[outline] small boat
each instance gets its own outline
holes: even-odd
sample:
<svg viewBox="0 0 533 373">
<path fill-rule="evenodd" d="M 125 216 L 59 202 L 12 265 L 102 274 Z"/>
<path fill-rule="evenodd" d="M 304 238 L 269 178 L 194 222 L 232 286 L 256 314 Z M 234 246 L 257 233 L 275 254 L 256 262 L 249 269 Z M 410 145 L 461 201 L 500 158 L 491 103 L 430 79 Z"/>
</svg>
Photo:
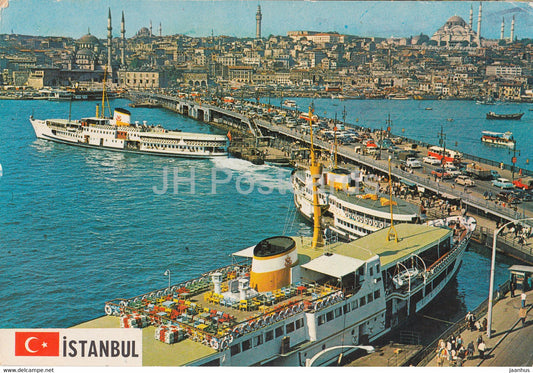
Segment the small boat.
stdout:
<svg viewBox="0 0 533 373">
<path fill-rule="evenodd" d="M 512 132 L 508 131 L 504 133 L 495 132 L 489 131 L 482 131 L 481 141 L 489 144 L 496 145 L 507 146 L 511 148 L 514 148 L 516 142 L 513 137 Z"/>
<path fill-rule="evenodd" d="M 290 108 L 296 108 L 297 106 L 296 102 L 294 100 L 286 99 L 285 101 L 284 99 L 283 106 Z"/>
<path fill-rule="evenodd" d="M 501 119 L 506 120 L 504 119 L 513 120 L 520 120 L 524 114 L 525 113 L 521 113 L 501 114 L 495 114 L 497 113 L 491 111 L 486 114 L 486 119 Z"/>
<path fill-rule="evenodd" d="M 425 110 L 432 110 L 432 108 L 430 107 L 426 107 Z"/>
</svg>

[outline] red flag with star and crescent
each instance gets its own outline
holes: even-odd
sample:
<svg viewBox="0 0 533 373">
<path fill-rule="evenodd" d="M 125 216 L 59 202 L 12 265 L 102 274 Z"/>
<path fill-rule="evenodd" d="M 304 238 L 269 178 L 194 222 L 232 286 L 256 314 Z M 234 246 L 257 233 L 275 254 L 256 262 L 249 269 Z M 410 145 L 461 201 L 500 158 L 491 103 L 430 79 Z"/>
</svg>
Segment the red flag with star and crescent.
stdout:
<svg viewBox="0 0 533 373">
<path fill-rule="evenodd" d="M 15 356 L 59 356 L 59 332 L 15 332 Z"/>
</svg>

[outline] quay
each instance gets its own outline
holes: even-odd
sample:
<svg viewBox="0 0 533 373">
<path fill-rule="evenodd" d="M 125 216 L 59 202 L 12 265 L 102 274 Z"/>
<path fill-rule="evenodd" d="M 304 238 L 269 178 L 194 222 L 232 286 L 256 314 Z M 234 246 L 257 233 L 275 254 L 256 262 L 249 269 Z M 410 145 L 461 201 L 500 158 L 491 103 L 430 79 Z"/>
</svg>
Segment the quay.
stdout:
<svg viewBox="0 0 533 373">
<path fill-rule="evenodd" d="M 417 170 L 408 171 L 401 168 L 398 160 L 393 160 L 392 176 L 401 182 L 422 192 L 428 192 L 457 204 L 478 220 L 478 228 L 473 238 L 478 242 L 492 248 L 492 235 L 496 227 L 496 222 L 503 223 L 515 220 L 533 217 L 533 211 L 523 205 L 521 209 L 500 203 L 496 200 L 489 200 L 477 189 L 458 188 L 454 184 L 433 179 L 430 167 L 424 165 L 421 171 Z M 298 144 L 299 148 L 303 149 L 310 144 L 310 135 L 257 117 L 253 117 L 198 100 L 191 100 L 184 98 L 160 94 L 136 93 L 136 100 L 145 100 L 159 104 L 164 108 L 222 128 L 233 130 L 252 137 L 256 148 L 259 143 L 264 142 L 271 144 L 275 142 L 287 144 Z M 352 164 L 356 164 L 365 169 L 369 174 L 388 175 L 388 161 L 382 157 L 356 153 L 355 146 L 340 146 L 337 151 L 339 160 Z M 498 250 L 527 263 L 533 263 L 533 242 L 530 238 L 521 243 L 516 240 L 498 236 Z M 245 151 L 230 151 L 233 155 L 258 163 L 263 163 L 252 143 L 242 148 L 249 148 Z M 483 164 L 484 168 L 499 172 L 502 177 L 511 178 L 511 166 L 502 164 L 497 168 L 494 164 Z M 329 154 L 332 144 L 319 138 L 314 138 L 314 148 Z M 274 147 L 270 146 L 268 151 L 273 159 L 282 159 L 285 154 Z M 417 151 L 425 151 L 430 144 L 416 144 Z M 527 170 L 523 170 L 524 176 L 533 172 Z"/>
<path fill-rule="evenodd" d="M 446 366 L 456 366 L 457 362 L 453 360 L 444 360 L 440 365 L 437 356 L 438 340 L 445 340 L 452 335 L 456 336 L 460 335 L 465 345 L 473 340 L 476 350 L 472 357 L 463 361 L 461 366 L 472 367 L 519 367 L 531 367 L 533 363 L 533 356 L 530 351 L 533 343 L 533 303 L 533 289 L 526 292 L 527 298 L 526 305 L 527 315 L 523 327 L 519 317 L 519 311 L 521 307 L 520 292 L 516 292 L 515 296 L 511 298 L 507 282 L 507 291 L 496 300 L 493 306 L 492 337 L 488 339 L 485 331 L 472 331 L 466 327 L 464 318 L 459 320 L 432 343 L 423 350 L 408 363 L 429 367 Z M 485 301 L 474 312 L 478 321 L 486 317 L 487 301 Z M 476 342 L 480 335 L 486 345 L 485 358 L 480 358 Z"/>
</svg>

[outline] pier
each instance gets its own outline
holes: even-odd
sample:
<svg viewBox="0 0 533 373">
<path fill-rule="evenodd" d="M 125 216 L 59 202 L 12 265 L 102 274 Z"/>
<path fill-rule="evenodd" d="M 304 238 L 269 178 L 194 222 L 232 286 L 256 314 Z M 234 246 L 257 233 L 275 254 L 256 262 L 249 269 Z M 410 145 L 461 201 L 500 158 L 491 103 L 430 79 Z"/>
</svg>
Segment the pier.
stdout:
<svg viewBox="0 0 533 373">
<path fill-rule="evenodd" d="M 393 158 L 392 176 L 402 182 L 423 192 L 427 191 L 439 197 L 459 204 L 460 208 L 477 218 L 479 222 L 475 240 L 492 248 L 492 235 L 498 222 L 506 222 L 522 218 L 533 217 L 533 210 L 523 207 L 519 209 L 514 206 L 485 198 L 479 188 L 469 189 L 456 186 L 452 183 L 439 181 L 431 175 L 432 168 L 426 165 L 420 170 L 403 170 L 399 160 Z M 230 130 L 234 129 L 252 138 L 256 145 L 263 140 L 270 144 L 277 138 L 288 144 L 298 144 L 299 148 L 309 147 L 310 135 L 286 126 L 280 125 L 256 116 L 250 116 L 243 112 L 232 111 L 204 101 L 159 94 L 136 93 L 136 98 L 156 102 L 165 108 L 195 119 Z M 337 151 L 339 159 L 350 164 L 355 164 L 372 174 L 388 175 L 388 153 L 384 150 L 378 154 L 362 154 L 356 151 L 358 146 L 340 145 Z M 533 245 L 531 239 L 521 243 L 515 240 L 499 236 L 497 245 L 502 252 L 528 263 L 533 263 Z M 483 164 L 484 168 L 496 171 L 503 177 L 510 179 L 512 166 L 501 164 L 496 168 L 497 161 L 490 164 Z M 331 152 L 331 143 L 319 137 L 314 137 L 314 148 L 326 154 Z M 262 163 L 256 152 L 247 148 L 247 152 L 235 154 L 256 163 Z M 431 144 L 415 143 L 410 142 L 411 148 L 424 153 Z M 277 152 L 272 158 L 280 159 L 284 153 Z M 529 170 L 523 170 L 524 175 L 531 174 Z M 479 162 L 479 158 L 470 155 Z"/>
</svg>

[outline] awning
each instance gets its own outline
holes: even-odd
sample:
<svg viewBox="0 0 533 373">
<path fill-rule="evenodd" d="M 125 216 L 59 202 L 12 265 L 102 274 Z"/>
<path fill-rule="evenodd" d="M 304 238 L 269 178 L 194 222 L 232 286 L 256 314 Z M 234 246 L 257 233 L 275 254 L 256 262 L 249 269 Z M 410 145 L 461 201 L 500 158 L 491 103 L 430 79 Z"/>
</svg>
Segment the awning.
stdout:
<svg viewBox="0 0 533 373">
<path fill-rule="evenodd" d="M 252 246 L 234 253 L 231 255 L 233 256 L 249 258 L 253 258 L 253 251 L 256 245 L 255 245 L 253 246 Z"/>
<path fill-rule="evenodd" d="M 358 259 L 336 254 L 330 255 L 323 255 L 305 264 L 301 265 L 301 267 L 316 272 L 325 274 L 336 278 L 340 278 L 354 272 L 366 262 Z"/>
<path fill-rule="evenodd" d="M 441 193 L 440 195 L 444 198 L 450 200 L 456 200 L 460 199 L 460 197 L 445 193 Z"/>
<path fill-rule="evenodd" d="M 416 185 L 415 183 L 404 179 L 400 179 L 400 182 L 410 187 L 415 187 Z"/>
</svg>

